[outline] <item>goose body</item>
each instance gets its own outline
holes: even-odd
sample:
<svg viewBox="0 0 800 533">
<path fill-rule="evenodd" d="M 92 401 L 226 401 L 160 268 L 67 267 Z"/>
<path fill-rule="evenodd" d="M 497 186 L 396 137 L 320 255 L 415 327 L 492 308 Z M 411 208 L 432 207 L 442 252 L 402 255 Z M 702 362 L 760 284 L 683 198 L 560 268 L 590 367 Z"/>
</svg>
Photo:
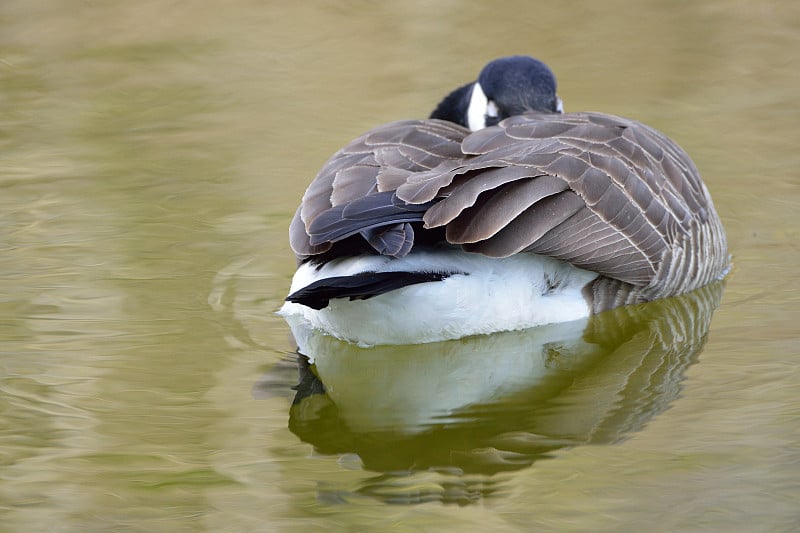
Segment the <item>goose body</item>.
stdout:
<svg viewBox="0 0 800 533">
<path fill-rule="evenodd" d="M 728 262 L 724 232 L 707 190 L 689 156 L 664 134 L 634 120 L 598 113 L 563 113 L 553 74 L 545 64 L 526 56 L 514 56 L 489 62 L 476 81 L 456 89 L 443 100 L 428 119 L 395 122 L 374 128 L 343 148 L 327 162 L 307 190 L 290 227 L 290 242 L 300 264 L 281 312 L 290 322 L 299 321 L 342 339 L 366 345 L 420 343 L 573 320 L 614 307 L 680 294 L 700 287 L 724 275 Z"/>
</svg>

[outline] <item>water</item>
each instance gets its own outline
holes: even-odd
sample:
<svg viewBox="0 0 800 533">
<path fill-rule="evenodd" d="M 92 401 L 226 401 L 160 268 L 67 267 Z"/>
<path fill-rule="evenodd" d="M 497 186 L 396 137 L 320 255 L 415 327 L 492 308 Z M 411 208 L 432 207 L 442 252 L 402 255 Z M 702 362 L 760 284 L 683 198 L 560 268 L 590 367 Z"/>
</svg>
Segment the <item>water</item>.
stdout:
<svg viewBox="0 0 800 533">
<path fill-rule="evenodd" d="M 800 524 L 800 410 L 798 384 L 800 277 L 797 273 L 800 196 L 799 156 L 800 8 L 780 2 L 588 3 L 542 6 L 519 2 L 490 5 L 425 2 L 366 4 L 228 2 L 222 7 L 159 2 L 33 3 L 11 0 L 0 8 L 0 531 L 308 531 L 663 530 L 784 531 Z M 488 58 L 518 52 L 538 55 L 554 68 L 567 110 L 599 110 L 636 118 L 667 132 L 691 153 L 708 185 L 727 230 L 735 267 L 724 283 L 696 294 L 605 315 L 585 323 L 409 348 L 362 350 L 314 336 L 315 366 L 294 354 L 288 326 L 272 312 L 280 306 L 294 267 L 285 232 L 301 193 L 326 158 L 351 138 L 383 121 L 424 116 L 452 86 L 469 81 Z"/>
</svg>

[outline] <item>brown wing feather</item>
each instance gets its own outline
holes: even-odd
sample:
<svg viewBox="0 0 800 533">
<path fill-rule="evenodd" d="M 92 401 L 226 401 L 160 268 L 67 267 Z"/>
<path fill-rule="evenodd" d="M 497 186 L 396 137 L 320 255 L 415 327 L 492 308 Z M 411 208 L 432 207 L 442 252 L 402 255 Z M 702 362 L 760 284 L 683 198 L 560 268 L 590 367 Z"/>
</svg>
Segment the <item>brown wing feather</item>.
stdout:
<svg viewBox="0 0 800 533">
<path fill-rule="evenodd" d="M 542 176 L 517 181 L 504 186 L 494 194 L 490 196 L 467 216 L 463 214 L 457 217 L 447 226 L 446 235 L 449 242 L 456 244 L 473 243 L 486 240 L 496 235 L 510 224 L 524 212 L 535 205 L 539 205 L 544 198 L 555 195 L 567 189 L 567 184 L 560 179 L 549 176 Z M 433 207 L 440 206 L 451 199 L 447 198 Z M 426 214 L 426 222 L 428 216 L 434 208 L 430 208 Z M 550 221 L 555 221 L 558 217 L 550 217 Z"/>
<path fill-rule="evenodd" d="M 436 120 L 396 122 L 374 129 L 343 148 L 328 161 L 308 190 L 290 230 L 292 246 L 300 258 L 330 250 L 332 242 L 309 243 L 308 227 L 322 212 L 336 224 L 335 206 L 350 203 L 367 196 L 409 204 L 433 204 L 424 214 L 425 228 L 444 227 L 447 240 L 475 252 L 501 258 L 518 252 L 534 252 L 552 256 L 650 292 L 641 297 L 649 299 L 688 290 L 718 277 L 727 264 L 724 234 L 710 199 L 694 165 L 682 149 L 664 135 L 636 121 L 597 113 L 529 114 L 506 119 L 497 126 L 471 133 L 458 125 Z M 373 229 L 361 233 L 369 241 L 406 254 L 408 245 L 399 248 L 401 234 L 409 234 L 408 219 L 394 220 L 390 210 L 385 224 L 401 224 L 385 231 Z M 631 299 L 645 294 L 631 292 Z"/>
<path fill-rule="evenodd" d="M 333 243 L 310 244 L 308 228 L 318 216 L 332 207 L 351 202 L 374 192 L 393 190 L 403 183 L 408 177 L 435 167 L 443 162 L 459 160 L 463 157 L 460 147 L 461 141 L 469 133 L 467 129 L 449 122 L 437 120 L 410 120 L 390 123 L 371 130 L 353 141 L 333 155 L 322 168 L 305 193 L 300 206 L 290 226 L 290 245 L 299 259 L 329 251 Z"/>
<path fill-rule="evenodd" d="M 499 191 L 520 186 L 516 184 L 501 184 L 498 190 L 480 191 L 487 198 L 474 201 L 480 208 L 471 207 L 454 216 L 448 213 L 447 237 L 457 243 L 471 242 L 467 249 L 493 256 L 503 256 L 525 251 L 542 253 L 638 286 L 656 286 L 667 251 L 679 248 L 696 233 L 713 207 L 691 160 L 676 144 L 658 132 L 636 121 L 595 113 L 577 113 L 565 115 L 528 114 L 507 119 L 498 126 L 473 133 L 462 142 L 462 150 L 470 155 L 454 173 L 479 181 L 487 162 L 525 168 L 529 176 L 549 176 L 563 181 L 573 194 L 562 193 L 551 198 L 533 195 L 514 199 L 512 212 L 521 214 L 512 220 L 492 210 L 508 210 L 510 205 L 493 199 L 507 197 Z M 405 187 L 409 189 L 412 183 L 428 186 L 438 179 L 452 187 L 451 197 L 456 195 L 459 176 L 435 177 L 430 171 L 410 178 Z M 465 234 L 464 228 L 480 226 L 485 219 L 487 227 L 502 220 L 503 229 Z M 725 259 L 714 257 L 708 270 L 720 275 Z M 430 227 L 438 221 L 425 214 Z"/>
</svg>

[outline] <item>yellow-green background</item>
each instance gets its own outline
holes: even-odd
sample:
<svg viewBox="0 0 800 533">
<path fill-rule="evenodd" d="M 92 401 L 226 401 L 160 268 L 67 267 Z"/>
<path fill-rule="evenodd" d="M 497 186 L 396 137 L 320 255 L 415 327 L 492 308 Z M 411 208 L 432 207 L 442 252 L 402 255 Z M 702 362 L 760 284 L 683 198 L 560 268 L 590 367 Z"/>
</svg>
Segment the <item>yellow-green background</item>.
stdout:
<svg viewBox="0 0 800 533">
<path fill-rule="evenodd" d="M 417 1 L 365 2 L 263 2 L 6 0 L 0 4 L 0 531 L 656 531 L 789 531 L 800 522 L 800 274 L 800 105 L 800 7 L 784 1 L 500 2 Z M 472 79 L 487 59 L 514 53 L 534 54 L 552 66 L 567 110 L 596 110 L 637 118 L 671 135 L 691 154 L 705 179 L 728 233 L 734 265 L 703 349 L 686 369 L 679 397 L 622 442 L 563 447 L 530 466 L 479 478 L 499 490 L 463 505 L 442 503 L 442 472 L 385 473 L 367 469 L 355 452 L 323 453 L 288 429 L 294 373 L 287 325 L 271 313 L 281 304 L 294 267 L 285 232 L 302 192 L 326 158 L 351 138 L 380 122 L 425 116 L 448 90 Z M 404 491 L 434 494 L 430 502 L 395 506 L 361 488 L 392 474 Z M 455 484 L 476 481 L 454 470 L 444 476 Z"/>
</svg>

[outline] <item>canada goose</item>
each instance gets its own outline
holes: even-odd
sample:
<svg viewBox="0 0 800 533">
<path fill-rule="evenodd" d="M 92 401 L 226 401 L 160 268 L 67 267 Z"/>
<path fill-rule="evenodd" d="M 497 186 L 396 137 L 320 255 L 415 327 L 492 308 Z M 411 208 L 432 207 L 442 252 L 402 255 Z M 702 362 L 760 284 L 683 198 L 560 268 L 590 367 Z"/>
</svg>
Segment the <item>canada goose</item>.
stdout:
<svg viewBox="0 0 800 533">
<path fill-rule="evenodd" d="M 290 226 L 290 242 L 299 264 L 280 314 L 342 339 L 364 345 L 422 343 L 577 319 L 615 307 L 680 294 L 700 287 L 724 275 L 728 261 L 724 231 L 707 190 L 689 156 L 667 136 L 634 120 L 593 112 L 563 113 L 554 75 L 544 63 L 525 55 L 494 60 L 484 67 L 476 81 L 456 89 L 443 99 L 428 119 L 394 122 L 372 129 L 334 154 L 309 186 Z"/>
</svg>

